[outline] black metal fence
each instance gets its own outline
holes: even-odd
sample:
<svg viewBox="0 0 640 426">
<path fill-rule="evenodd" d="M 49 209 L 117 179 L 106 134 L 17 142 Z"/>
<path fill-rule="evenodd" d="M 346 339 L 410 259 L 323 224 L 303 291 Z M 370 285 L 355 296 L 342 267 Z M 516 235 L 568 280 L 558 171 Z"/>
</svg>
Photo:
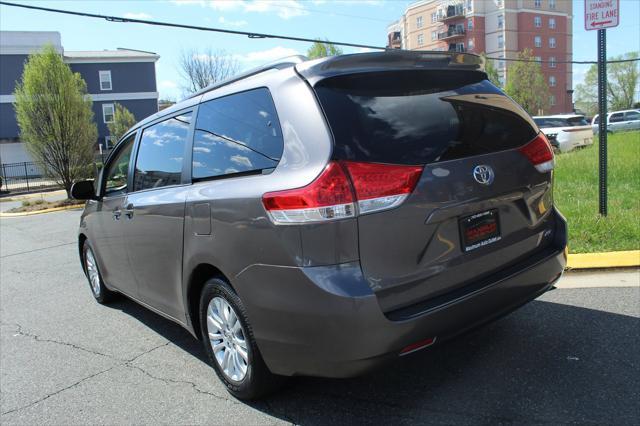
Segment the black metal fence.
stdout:
<svg viewBox="0 0 640 426">
<path fill-rule="evenodd" d="M 42 165 L 35 162 L 23 162 L 19 163 L 7 163 L 0 165 L 0 176 L 2 180 L 0 187 L 0 192 L 9 192 L 13 193 L 24 192 L 30 192 L 42 190 L 60 188 L 59 184 L 49 177 L 45 176 Z"/>
</svg>

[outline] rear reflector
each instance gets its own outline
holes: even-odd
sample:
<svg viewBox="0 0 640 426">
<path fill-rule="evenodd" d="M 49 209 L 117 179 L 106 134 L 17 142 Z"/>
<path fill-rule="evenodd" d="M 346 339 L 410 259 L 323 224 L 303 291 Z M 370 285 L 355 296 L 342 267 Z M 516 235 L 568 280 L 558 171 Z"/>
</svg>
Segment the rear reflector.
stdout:
<svg viewBox="0 0 640 426">
<path fill-rule="evenodd" d="M 425 348 L 434 344 L 436 340 L 436 337 L 432 337 L 434 338 L 430 338 L 419 341 L 410 345 L 409 345 L 401 350 L 399 355 L 401 356 L 409 354 L 419 350 Z"/>
<path fill-rule="evenodd" d="M 423 169 L 423 166 L 411 166 L 353 162 L 330 162 L 321 174 L 310 184 L 301 188 L 265 193 L 263 197 L 263 204 L 272 221 L 276 224 L 294 224 L 333 220 L 354 217 L 356 213 L 356 201 L 359 213 L 364 214 L 396 207 L 400 205 L 414 189 Z"/>
<path fill-rule="evenodd" d="M 540 172 L 547 172 L 553 170 L 554 166 L 554 155 L 551 145 L 543 133 L 539 133 L 534 139 L 519 149 L 519 150 L 536 168 Z"/>
</svg>

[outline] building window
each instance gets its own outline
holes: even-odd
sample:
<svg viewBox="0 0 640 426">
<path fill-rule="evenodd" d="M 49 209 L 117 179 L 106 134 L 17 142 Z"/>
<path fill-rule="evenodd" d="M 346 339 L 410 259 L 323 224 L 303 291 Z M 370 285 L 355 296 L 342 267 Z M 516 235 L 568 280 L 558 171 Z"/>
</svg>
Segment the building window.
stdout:
<svg viewBox="0 0 640 426">
<path fill-rule="evenodd" d="M 554 95 L 551 95 L 550 98 L 550 102 L 551 106 L 555 106 L 556 104 L 556 99 Z"/>
<path fill-rule="evenodd" d="M 498 21 L 498 28 L 503 28 L 504 24 L 504 15 L 501 14 L 497 16 Z"/>
<path fill-rule="evenodd" d="M 474 19 L 470 18 L 468 20 L 467 27 L 468 25 L 468 30 L 472 30 L 473 28 L 473 20 Z"/>
<path fill-rule="evenodd" d="M 498 38 L 498 48 L 504 48 L 504 37 L 503 35 L 499 35 Z"/>
<path fill-rule="evenodd" d="M 541 0 L 535 0 L 534 3 L 534 7 L 537 8 L 541 8 Z"/>
<path fill-rule="evenodd" d="M 497 8 L 502 8 L 503 6 L 503 2 L 504 4 L 503 0 L 496 0 L 496 4 Z"/>
<path fill-rule="evenodd" d="M 549 79 L 549 84 L 551 87 L 555 87 L 556 85 L 556 80 L 555 76 L 550 76 Z"/>
<path fill-rule="evenodd" d="M 500 70 L 504 70 L 505 66 L 504 55 L 501 55 L 499 56 L 500 60 L 498 62 L 498 67 Z"/>
<path fill-rule="evenodd" d="M 556 58 L 554 57 L 550 57 L 549 60 L 549 67 L 552 68 L 556 68 Z"/>
<path fill-rule="evenodd" d="M 419 47 L 420 46 L 424 45 L 424 36 L 423 34 L 419 34 L 417 37 L 417 42 Z"/>
<path fill-rule="evenodd" d="M 556 41 L 555 37 L 550 37 L 549 40 L 549 47 L 551 48 L 555 48 L 556 46 Z"/>
<path fill-rule="evenodd" d="M 431 40 L 434 41 L 437 39 L 437 31 L 432 31 L 431 34 Z"/>
<path fill-rule="evenodd" d="M 535 36 L 534 39 L 534 43 L 535 47 L 541 47 L 542 45 L 541 37 L 539 36 Z"/>
<path fill-rule="evenodd" d="M 540 16 L 535 16 L 534 19 L 534 25 L 536 28 L 540 28 L 542 25 L 542 21 Z"/>
<path fill-rule="evenodd" d="M 416 19 L 416 24 L 417 28 L 422 28 L 423 26 L 423 18 L 422 16 L 418 16 Z"/>
<path fill-rule="evenodd" d="M 437 13 L 435 12 L 431 14 L 431 23 L 436 23 L 437 21 Z"/>
<path fill-rule="evenodd" d="M 549 21 L 549 28 L 551 29 L 555 29 L 556 27 L 556 22 L 555 18 L 550 18 Z"/>
<path fill-rule="evenodd" d="M 108 150 L 113 148 L 116 142 L 113 136 L 106 136 L 105 139 L 105 143 L 104 148 Z"/>
<path fill-rule="evenodd" d="M 99 71 L 99 73 L 100 89 L 104 91 L 107 90 L 112 90 L 111 70 L 106 70 L 104 71 Z"/>
<path fill-rule="evenodd" d="M 467 0 L 467 12 L 472 12 L 473 9 L 472 0 Z"/>
<path fill-rule="evenodd" d="M 549 0 L 549 9 L 550 9 L 554 10 L 556 7 L 556 0 Z"/>
<path fill-rule="evenodd" d="M 541 64 L 542 60 L 543 59 L 539 56 L 535 56 L 534 59 L 537 63 Z"/>
<path fill-rule="evenodd" d="M 114 120 L 114 112 L 115 114 L 114 104 L 103 104 L 102 106 L 103 120 L 104 123 L 112 123 Z"/>
<path fill-rule="evenodd" d="M 475 45 L 474 39 L 469 39 L 468 44 L 468 48 L 470 51 L 474 49 Z"/>
</svg>

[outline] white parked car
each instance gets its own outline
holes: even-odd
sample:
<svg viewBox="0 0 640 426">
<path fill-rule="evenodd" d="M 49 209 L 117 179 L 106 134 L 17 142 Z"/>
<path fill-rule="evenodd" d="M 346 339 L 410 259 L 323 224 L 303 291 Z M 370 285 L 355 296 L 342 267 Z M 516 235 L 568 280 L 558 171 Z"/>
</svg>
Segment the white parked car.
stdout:
<svg viewBox="0 0 640 426">
<path fill-rule="evenodd" d="M 614 132 L 634 130 L 640 130 L 640 110 L 634 109 L 633 110 L 615 111 L 607 114 L 608 121 L 607 122 L 607 128 L 608 132 Z M 592 121 L 592 125 L 593 133 L 596 134 L 599 132 L 599 115 L 596 115 Z"/>
<path fill-rule="evenodd" d="M 593 144 L 593 133 L 592 128 L 582 115 L 568 114 L 570 115 L 537 116 L 533 118 L 540 129 L 547 137 L 547 138 L 556 151 L 563 152 L 567 152 L 579 147 L 587 146 Z"/>
</svg>

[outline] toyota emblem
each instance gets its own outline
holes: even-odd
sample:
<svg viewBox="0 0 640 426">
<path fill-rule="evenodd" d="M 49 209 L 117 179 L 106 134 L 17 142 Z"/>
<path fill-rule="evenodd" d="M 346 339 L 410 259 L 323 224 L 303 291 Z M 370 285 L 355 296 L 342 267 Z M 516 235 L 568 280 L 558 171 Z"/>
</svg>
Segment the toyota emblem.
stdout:
<svg viewBox="0 0 640 426">
<path fill-rule="evenodd" d="M 490 166 L 486 165 L 477 165 L 473 170 L 473 176 L 475 180 L 479 183 L 483 185 L 489 185 L 493 183 L 495 175 L 493 170 Z"/>
</svg>

